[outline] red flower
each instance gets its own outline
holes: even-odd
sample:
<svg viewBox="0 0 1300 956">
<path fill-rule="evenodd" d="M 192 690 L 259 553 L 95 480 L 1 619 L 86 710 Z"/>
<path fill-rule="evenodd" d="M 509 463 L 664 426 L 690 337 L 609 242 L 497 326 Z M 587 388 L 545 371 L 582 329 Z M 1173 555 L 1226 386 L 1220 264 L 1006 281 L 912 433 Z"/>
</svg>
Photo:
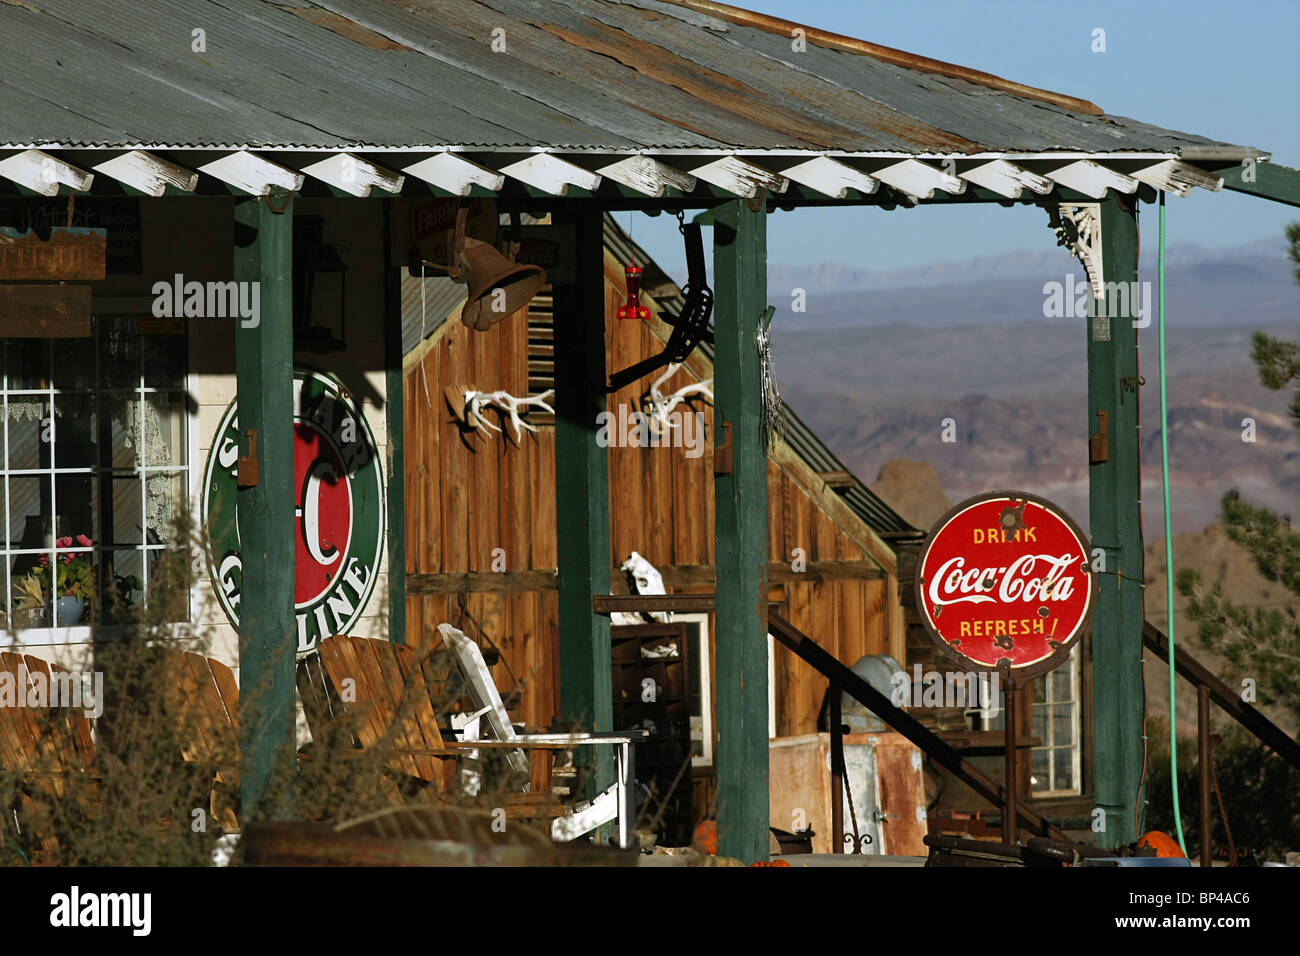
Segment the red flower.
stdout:
<svg viewBox="0 0 1300 956">
<path fill-rule="evenodd" d="M 41 553 L 43 554 L 39 554 L 37 559 L 39 564 L 43 567 L 48 567 L 49 562 L 48 555 Z"/>
<path fill-rule="evenodd" d="M 76 539 L 78 544 L 84 547 L 89 547 L 93 545 L 93 541 L 87 536 L 83 534 L 77 534 Z"/>
<path fill-rule="evenodd" d="M 71 536 L 56 538 L 56 547 L 61 548 L 68 548 L 72 546 L 73 540 Z"/>
</svg>

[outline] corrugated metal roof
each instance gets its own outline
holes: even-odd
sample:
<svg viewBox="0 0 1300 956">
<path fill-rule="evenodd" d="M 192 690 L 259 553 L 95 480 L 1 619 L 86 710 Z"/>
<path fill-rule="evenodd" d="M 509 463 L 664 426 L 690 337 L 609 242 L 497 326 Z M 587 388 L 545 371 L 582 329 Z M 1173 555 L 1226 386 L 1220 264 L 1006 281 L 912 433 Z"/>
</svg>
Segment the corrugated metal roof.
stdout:
<svg viewBox="0 0 1300 956">
<path fill-rule="evenodd" d="M 659 287 L 661 292 L 654 300 L 660 311 L 671 321 L 680 315 L 684 300 L 672 281 L 654 262 L 643 249 L 630 239 L 611 215 L 605 214 L 604 244 L 620 261 L 638 264 L 644 268 L 643 287 L 649 290 Z M 894 511 L 853 474 L 851 485 L 837 490 L 845 502 L 870 528 L 887 541 L 920 540 L 926 532 L 912 526 Z M 851 471 L 786 403 L 784 440 L 797 455 L 817 473 L 844 472 L 852 475 Z M 714 348 L 709 342 L 699 344 L 698 351 L 712 364 L 714 357 Z"/>
<path fill-rule="evenodd" d="M 659 0 L 404 0 L 184 0 L 38 0 L 0 3 L 0 34 L 5 67 L 0 84 L 0 143 L 51 147 L 417 149 L 448 147 L 618 152 L 698 150 L 932 153 L 1082 151 L 1087 152 L 1216 150 L 1245 155 L 1256 151 L 1005 91 L 1014 86 L 938 74 L 914 56 L 895 62 L 818 39 L 813 30 L 805 52 L 792 52 L 790 38 L 754 14 L 745 24 Z M 204 30 L 200 51 L 191 32 Z"/>
<path fill-rule="evenodd" d="M 456 282 L 444 276 L 431 276 L 421 279 L 403 270 L 401 286 L 401 327 L 403 356 L 408 354 L 426 338 L 432 335 L 447 319 L 456 314 L 467 296 L 467 286 Z"/>
</svg>

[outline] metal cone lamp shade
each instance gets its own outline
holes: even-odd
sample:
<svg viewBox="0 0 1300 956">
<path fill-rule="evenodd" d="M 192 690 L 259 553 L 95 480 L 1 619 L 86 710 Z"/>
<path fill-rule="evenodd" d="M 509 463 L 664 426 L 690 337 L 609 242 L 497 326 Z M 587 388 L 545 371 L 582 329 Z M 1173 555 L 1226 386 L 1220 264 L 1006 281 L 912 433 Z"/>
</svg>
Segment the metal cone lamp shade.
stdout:
<svg viewBox="0 0 1300 956">
<path fill-rule="evenodd" d="M 462 311 L 461 320 L 468 327 L 483 331 L 527 305 L 546 282 L 546 273 L 541 267 L 534 265 L 523 265 L 512 262 L 492 245 L 467 237 L 463 255 L 464 273 L 468 278 L 468 299 Z"/>
</svg>

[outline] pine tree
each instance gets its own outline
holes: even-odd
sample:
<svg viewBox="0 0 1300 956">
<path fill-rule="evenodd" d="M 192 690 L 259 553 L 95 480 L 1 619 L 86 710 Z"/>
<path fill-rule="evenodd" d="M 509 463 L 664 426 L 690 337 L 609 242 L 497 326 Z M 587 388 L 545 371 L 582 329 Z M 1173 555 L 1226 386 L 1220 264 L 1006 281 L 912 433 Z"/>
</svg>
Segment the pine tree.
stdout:
<svg viewBox="0 0 1300 956">
<path fill-rule="evenodd" d="M 1228 538 L 1250 552 L 1262 576 L 1285 587 L 1297 600 L 1282 608 L 1250 608 L 1236 604 L 1223 595 L 1221 582 L 1205 591 L 1199 573 L 1186 567 L 1178 571 L 1175 581 L 1180 593 L 1189 599 L 1188 616 L 1198 625 L 1197 636 L 1202 645 L 1225 656 L 1246 677 L 1254 678 L 1260 701 L 1274 702 L 1289 709 L 1300 721 L 1300 622 L 1297 618 L 1296 603 L 1300 603 L 1300 533 L 1293 529 L 1290 515 L 1281 516 L 1243 500 L 1235 489 L 1222 497 L 1222 518 Z M 1272 390 L 1294 390 L 1289 412 L 1300 429 L 1300 343 L 1276 338 L 1257 331 L 1253 336 L 1251 356 L 1258 369 L 1262 385 Z M 1287 225 L 1288 255 L 1296 265 L 1295 278 L 1300 284 L 1300 221 Z"/>
</svg>

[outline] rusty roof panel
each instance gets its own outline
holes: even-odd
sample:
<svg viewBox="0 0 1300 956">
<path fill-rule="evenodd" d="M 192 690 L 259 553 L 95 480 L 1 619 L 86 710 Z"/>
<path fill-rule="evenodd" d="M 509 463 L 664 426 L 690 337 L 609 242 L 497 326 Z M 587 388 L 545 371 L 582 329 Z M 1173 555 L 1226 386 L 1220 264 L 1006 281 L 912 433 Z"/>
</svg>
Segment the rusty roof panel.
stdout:
<svg viewBox="0 0 1300 956">
<path fill-rule="evenodd" d="M 1091 115 L 1090 104 L 1018 85 L 962 68 L 811 30 L 807 51 L 793 54 L 783 22 L 698 0 L 187 0 L 43 0 L 29 5 L 0 4 L 0 48 L 6 68 L 0 83 L 0 144 L 78 147 L 426 149 L 447 146 L 510 151 L 542 148 L 590 152 L 795 150 L 890 154 L 1133 150 L 1170 153 L 1189 147 L 1253 155 L 1253 151 L 1116 117 Z M 191 29 L 203 28 L 206 49 L 192 50 Z M 493 52 L 494 31 L 499 29 L 507 52 Z"/>
</svg>

